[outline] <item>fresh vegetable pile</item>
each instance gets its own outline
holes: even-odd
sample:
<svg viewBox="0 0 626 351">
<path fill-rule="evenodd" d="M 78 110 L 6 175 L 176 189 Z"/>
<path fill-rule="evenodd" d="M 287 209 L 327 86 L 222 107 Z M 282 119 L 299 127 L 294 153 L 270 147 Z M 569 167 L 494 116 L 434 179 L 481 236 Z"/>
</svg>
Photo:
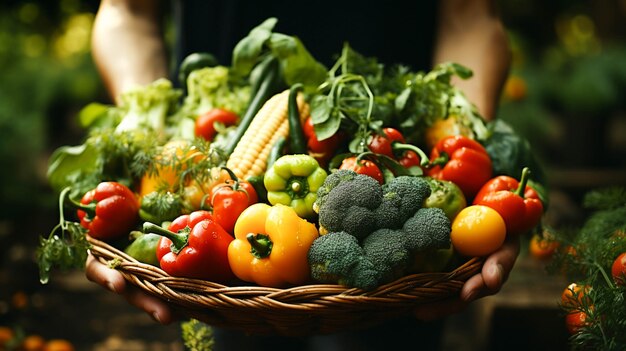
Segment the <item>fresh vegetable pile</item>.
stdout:
<svg viewBox="0 0 626 351">
<path fill-rule="evenodd" d="M 42 237 L 39 252 L 41 279 L 47 282 L 51 269 L 83 267 L 89 246 L 86 235 L 121 248 L 139 261 L 159 267 L 172 276 L 203 279 L 229 285 L 250 284 L 279 288 L 319 282 L 339 284 L 369 290 L 412 273 L 449 270 L 471 257 L 488 255 L 500 247 L 507 236 L 523 235 L 539 225 L 546 202 L 541 187 L 542 176 L 526 142 L 501 121 L 486 123 L 465 96 L 450 83 L 453 76 L 470 79 L 472 72 L 454 62 L 439 65 L 429 72 L 414 72 L 402 65 L 383 65 L 374 58 L 363 56 L 346 44 L 334 66 L 328 69 L 317 61 L 297 38 L 272 31 L 276 21 L 272 17 L 257 27 L 234 48 L 232 66 L 221 66 L 200 52 L 182 64 L 182 91 L 165 78 L 123 94 L 119 107 L 93 103 L 83 109 L 78 117 L 88 132 L 82 145 L 61 147 L 51 157 L 48 173 L 51 186 L 59 193 L 60 222 L 47 237 Z"/>
</svg>

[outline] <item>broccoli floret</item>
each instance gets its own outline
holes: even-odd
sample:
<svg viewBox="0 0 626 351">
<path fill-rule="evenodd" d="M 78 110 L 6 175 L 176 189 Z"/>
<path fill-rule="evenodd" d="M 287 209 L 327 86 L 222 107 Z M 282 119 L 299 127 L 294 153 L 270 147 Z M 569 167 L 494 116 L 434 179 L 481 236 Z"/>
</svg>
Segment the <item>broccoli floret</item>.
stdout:
<svg viewBox="0 0 626 351">
<path fill-rule="evenodd" d="M 400 205 L 398 209 L 403 222 L 412 216 L 422 207 L 424 202 L 431 195 L 431 188 L 428 182 L 421 177 L 413 176 L 399 176 L 384 184 L 382 188 L 384 196 L 385 198 L 392 197 L 395 193 L 400 199 Z"/>
<path fill-rule="evenodd" d="M 315 211 L 318 212 L 321 206 L 325 201 L 327 196 L 331 191 L 333 189 L 343 182 L 351 180 L 356 177 L 357 173 L 351 170 L 338 170 L 329 174 L 326 178 L 324 182 L 317 192 L 317 199 L 313 206 Z"/>
<path fill-rule="evenodd" d="M 368 290 L 378 286 L 378 274 L 372 263 L 367 260 L 364 255 L 364 251 L 355 237 L 345 232 L 332 232 L 325 235 L 318 237 L 312 244 L 308 252 L 308 260 L 311 272 L 311 277 L 317 281 L 324 283 L 335 283 L 351 287 L 355 287 Z"/>
<path fill-rule="evenodd" d="M 406 218 L 403 218 L 399 210 L 402 204 L 402 200 L 398 193 L 393 192 L 383 194 L 383 199 L 379 207 L 375 211 L 375 216 L 376 228 L 385 228 L 396 229 L 401 228 Z"/>
<path fill-rule="evenodd" d="M 359 206 L 352 206 L 343 213 L 341 215 L 343 219 L 341 225 L 342 230 L 354 236 L 358 239 L 362 239 L 370 234 L 374 230 L 376 229 L 376 218 L 373 211 L 367 208 Z"/>
<path fill-rule="evenodd" d="M 406 221 L 403 226 L 403 230 L 406 236 L 405 243 L 408 250 L 414 253 L 434 249 L 442 249 L 450 246 L 450 241 L 451 223 L 443 210 L 439 208 L 420 208 L 417 213 Z"/>
<path fill-rule="evenodd" d="M 324 206 L 328 206 L 336 208 L 347 208 L 353 206 L 359 206 L 371 209 L 376 209 L 382 201 L 383 196 L 382 187 L 374 178 L 364 175 L 359 174 L 352 179 L 345 181 L 333 188 L 328 194 L 320 207 L 320 212 Z"/>
<path fill-rule="evenodd" d="M 376 217 L 374 211 L 382 202 L 382 189 L 378 182 L 369 176 L 361 175 L 355 175 L 352 179 L 343 181 L 331 190 L 326 196 L 319 210 L 319 223 L 322 228 L 329 232 L 345 231 L 359 238 L 364 237 L 376 229 Z"/>
<path fill-rule="evenodd" d="M 374 264 L 365 256 L 361 256 L 351 273 L 343 279 L 338 282 L 340 284 L 351 287 L 359 288 L 365 290 L 372 290 L 380 285 L 380 273 L 375 268 Z"/>
<path fill-rule="evenodd" d="M 405 244 L 407 235 L 401 230 L 396 230 L 384 228 L 375 231 L 364 239 L 362 245 L 365 255 L 373 264 L 380 275 L 379 283 L 384 284 L 397 279 L 405 275 L 410 267 L 412 256 Z"/>
</svg>

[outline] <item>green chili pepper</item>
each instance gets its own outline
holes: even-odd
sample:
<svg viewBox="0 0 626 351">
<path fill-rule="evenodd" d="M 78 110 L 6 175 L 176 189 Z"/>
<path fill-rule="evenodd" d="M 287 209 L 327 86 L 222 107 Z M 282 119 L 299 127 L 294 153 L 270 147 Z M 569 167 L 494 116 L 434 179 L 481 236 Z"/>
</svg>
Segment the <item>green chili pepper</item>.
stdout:
<svg viewBox="0 0 626 351">
<path fill-rule="evenodd" d="M 286 205 L 292 207 L 301 218 L 314 218 L 316 214 L 313 210 L 313 204 L 317 198 L 317 191 L 327 177 L 326 171 L 320 167 L 317 161 L 311 156 L 304 154 L 286 155 L 279 158 L 274 163 L 267 171 L 264 178 L 264 185 L 268 192 L 268 200 L 271 205 L 280 204 Z"/>
<path fill-rule="evenodd" d="M 429 177 L 425 177 L 431 188 L 431 195 L 424 201 L 424 207 L 433 208 L 441 208 L 449 219 L 452 221 L 461 210 L 466 207 L 467 203 L 464 195 L 460 188 L 455 183 L 448 181 L 436 179 Z"/>
</svg>

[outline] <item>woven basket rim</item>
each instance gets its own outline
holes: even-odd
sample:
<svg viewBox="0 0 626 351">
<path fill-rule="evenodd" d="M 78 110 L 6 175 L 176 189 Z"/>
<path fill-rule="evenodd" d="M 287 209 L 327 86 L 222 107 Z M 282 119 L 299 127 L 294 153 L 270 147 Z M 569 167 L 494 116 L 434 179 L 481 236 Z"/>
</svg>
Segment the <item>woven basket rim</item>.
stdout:
<svg viewBox="0 0 626 351">
<path fill-rule="evenodd" d="M 100 261 L 119 271 L 126 280 L 143 291 L 167 301 L 172 307 L 213 325 L 237 329 L 254 334 L 305 335 L 334 332 L 339 330 L 358 329 L 392 318 L 409 314 L 413 307 L 457 296 L 464 282 L 480 270 L 484 259 L 477 257 L 471 258 L 450 272 L 414 273 L 368 291 L 334 284 L 312 284 L 282 288 L 265 287 L 251 284 L 231 286 L 204 280 L 171 276 L 158 267 L 138 261 L 124 252 L 107 243 L 86 235 L 91 246 L 90 253 Z"/>
</svg>

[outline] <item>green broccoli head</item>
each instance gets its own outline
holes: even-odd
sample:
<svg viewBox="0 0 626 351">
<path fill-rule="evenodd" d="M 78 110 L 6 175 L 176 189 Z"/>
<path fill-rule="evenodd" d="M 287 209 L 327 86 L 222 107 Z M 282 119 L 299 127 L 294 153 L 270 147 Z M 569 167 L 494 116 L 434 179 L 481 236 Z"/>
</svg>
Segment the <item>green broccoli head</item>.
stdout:
<svg viewBox="0 0 626 351">
<path fill-rule="evenodd" d="M 308 261 L 311 268 L 311 274 L 314 279 L 321 282 L 330 283 L 336 283 L 339 279 L 348 276 L 364 253 L 357 239 L 353 236 L 345 232 L 333 232 L 320 236 L 314 240 L 308 252 Z"/>
<path fill-rule="evenodd" d="M 405 243 L 407 235 L 402 231 L 384 228 L 375 231 L 368 236 L 363 240 L 362 245 L 365 255 L 373 264 L 375 268 L 380 274 L 380 279 L 379 283 L 384 284 L 400 278 L 406 274 L 412 262 L 412 255 L 406 247 Z"/>
<path fill-rule="evenodd" d="M 317 192 L 317 199 L 314 205 L 314 210 L 318 213 L 320 207 L 325 201 L 327 196 L 331 191 L 333 189 L 343 182 L 352 180 L 356 177 L 357 173 L 351 170 L 338 170 L 329 174 L 326 178 L 324 182 Z"/>
<path fill-rule="evenodd" d="M 374 211 L 382 202 L 382 189 L 378 182 L 369 176 L 361 175 L 355 175 L 352 179 L 343 181 L 336 186 L 325 196 L 319 209 L 319 225 L 329 232 L 342 231 L 347 232 L 359 238 L 364 237 L 376 229 L 376 217 Z"/>
<path fill-rule="evenodd" d="M 362 239 L 369 235 L 375 228 L 376 222 L 376 218 L 373 211 L 367 208 L 359 206 L 352 206 L 343 213 L 342 229 L 346 232 L 354 236 L 358 239 Z"/>
<path fill-rule="evenodd" d="M 373 178 L 365 175 L 357 174 L 353 179 L 345 181 L 336 186 L 328 193 L 320 207 L 320 213 L 325 206 L 333 208 L 341 208 L 345 209 L 354 206 L 358 206 L 373 209 L 377 208 L 382 201 L 383 195 L 382 188 L 378 182 Z"/>
<path fill-rule="evenodd" d="M 398 196 L 400 200 L 400 205 L 398 209 L 403 222 L 412 216 L 422 207 L 424 202 L 431 195 L 431 188 L 429 184 L 424 178 L 416 176 L 399 176 L 384 184 L 382 188 L 384 196 L 386 198 Z"/>
<path fill-rule="evenodd" d="M 338 283 L 349 287 L 353 287 L 365 290 L 372 290 L 380 285 L 380 274 L 373 263 L 365 256 L 361 256 L 355 266 L 351 273 L 342 279 L 339 280 Z"/>
<path fill-rule="evenodd" d="M 401 228 L 406 219 L 401 214 L 400 209 L 402 206 L 402 200 L 399 194 L 394 192 L 383 193 L 383 199 L 380 205 L 374 212 L 376 224 L 376 228 L 384 228 L 397 229 Z"/>
<path fill-rule="evenodd" d="M 420 208 L 417 213 L 406 221 L 403 226 L 403 230 L 406 236 L 405 243 L 407 249 L 412 252 L 420 252 L 433 249 L 442 249 L 450 246 L 450 241 L 451 223 L 443 210 L 439 208 Z"/>
</svg>

